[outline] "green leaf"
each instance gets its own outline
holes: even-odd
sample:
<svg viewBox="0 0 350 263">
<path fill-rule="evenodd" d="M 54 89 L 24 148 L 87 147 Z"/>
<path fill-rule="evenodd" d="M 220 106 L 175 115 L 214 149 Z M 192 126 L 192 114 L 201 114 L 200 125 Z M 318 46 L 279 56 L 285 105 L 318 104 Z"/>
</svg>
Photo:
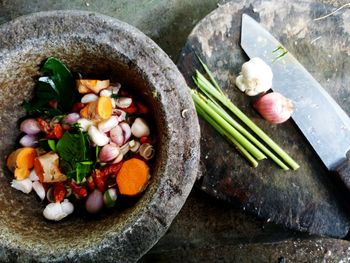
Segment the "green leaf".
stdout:
<svg viewBox="0 0 350 263">
<path fill-rule="evenodd" d="M 74 102 L 76 95 L 77 97 L 77 92 L 74 87 L 75 83 L 73 76 L 68 68 L 60 61 L 53 57 L 49 57 L 46 61 L 40 70 L 48 77 L 45 83 L 49 84 L 54 91 L 58 94 L 58 101 L 60 105 L 64 111 L 69 111 Z"/>
<path fill-rule="evenodd" d="M 76 168 L 76 181 L 79 185 L 83 180 L 85 177 L 89 174 L 91 170 L 92 162 L 78 162 Z"/>
<path fill-rule="evenodd" d="M 61 139 L 58 142 L 56 146 L 56 150 L 59 155 L 61 159 L 60 165 L 63 172 L 70 178 L 74 179 L 78 183 L 82 182 L 82 180 L 91 172 L 93 162 L 90 160 L 89 153 L 89 142 L 86 133 L 81 132 L 75 133 L 65 132 Z"/>
<path fill-rule="evenodd" d="M 47 141 L 48 145 L 52 151 L 56 151 L 56 144 L 55 140 L 51 139 L 50 139 Z"/>
</svg>

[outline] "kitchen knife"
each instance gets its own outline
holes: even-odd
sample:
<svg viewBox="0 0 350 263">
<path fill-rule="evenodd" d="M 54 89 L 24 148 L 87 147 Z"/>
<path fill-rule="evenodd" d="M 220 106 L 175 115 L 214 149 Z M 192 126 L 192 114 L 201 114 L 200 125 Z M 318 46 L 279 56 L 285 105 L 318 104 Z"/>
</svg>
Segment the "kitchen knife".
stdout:
<svg viewBox="0 0 350 263">
<path fill-rule="evenodd" d="M 341 179 L 350 190 L 350 163 L 347 154 L 350 148 L 350 119 L 347 115 L 335 101 L 297 60 L 290 52 L 282 52 L 286 51 L 282 44 L 277 40 L 265 29 L 261 25 L 248 15 L 242 14 L 241 41 L 241 46 L 245 52 L 250 58 L 259 57 L 265 61 L 271 68 L 273 72 L 273 90 L 282 94 L 293 101 L 294 105 L 294 110 L 292 118 L 314 149 L 327 168 L 331 171 L 337 172 Z M 280 54 L 284 54 L 278 59 L 275 58 Z M 276 52 L 279 47 L 281 48 Z"/>
</svg>

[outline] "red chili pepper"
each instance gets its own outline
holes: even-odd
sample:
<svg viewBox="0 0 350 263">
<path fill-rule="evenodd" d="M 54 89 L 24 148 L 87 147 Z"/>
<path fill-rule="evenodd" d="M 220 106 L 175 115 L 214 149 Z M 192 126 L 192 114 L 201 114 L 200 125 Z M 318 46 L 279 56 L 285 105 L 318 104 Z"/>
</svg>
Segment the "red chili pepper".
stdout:
<svg viewBox="0 0 350 263">
<path fill-rule="evenodd" d="M 122 110 L 127 113 L 130 114 L 136 113 L 138 109 L 137 108 L 137 107 L 133 101 L 130 106 L 126 108 L 123 108 Z"/>
<path fill-rule="evenodd" d="M 113 174 L 114 174 L 118 173 L 122 166 L 122 162 L 123 164 L 122 160 L 121 162 L 113 164 L 106 166 L 101 169 L 101 173 L 102 173 L 104 177 L 108 177 L 112 175 Z"/>
<path fill-rule="evenodd" d="M 95 189 L 95 185 L 94 180 L 92 175 L 91 175 L 89 176 L 88 176 L 86 181 L 87 183 L 88 188 L 92 191 L 93 190 Z"/>
<path fill-rule="evenodd" d="M 51 131 L 47 134 L 46 138 L 51 139 L 60 139 L 63 135 L 63 129 L 61 125 L 57 123 L 56 123 Z"/>
<path fill-rule="evenodd" d="M 95 169 L 92 175 L 95 186 L 102 192 L 104 192 L 105 188 L 105 183 L 106 179 L 103 174 L 100 170 L 96 169 L 96 171 Z"/>
<path fill-rule="evenodd" d="M 61 202 L 63 201 L 65 197 L 67 192 L 65 187 L 63 183 L 56 183 L 54 186 L 54 198 L 55 202 Z"/>
<path fill-rule="evenodd" d="M 138 113 L 141 114 L 147 114 L 149 111 L 149 109 L 143 104 L 139 102 L 137 103 Z"/>
<path fill-rule="evenodd" d="M 142 136 L 140 139 L 141 144 L 147 143 L 151 144 L 151 140 L 146 136 Z"/>
<path fill-rule="evenodd" d="M 51 129 L 50 128 L 49 124 L 45 120 L 41 118 L 37 118 L 37 120 L 39 124 L 40 128 L 42 132 L 49 133 Z"/>
<path fill-rule="evenodd" d="M 78 103 L 74 103 L 72 107 L 71 112 L 74 112 L 79 113 L 81 109 L 85 107 L 85 104 L 80 102 L 76 102 Z"/>
<path fill-rule="evenodd" d="M 118 173 L 121 168 L 122 164 L 122 162 L 120 162 L 118 163 L 109 165 L 104 167 L 99 170 L 99 169 L 94 170 L 92 176 L 94 184 L 101 192 L 104 192 L 108 178 Z"/>
<path fill-rule="evenodd" d="M 85 198 L 87 195 L 87 191 L 85 187 L 81 185 L 77 185 L 74 181 L 70 181 L 69 184 L 69 185 L 71 188 L 74 194 L 79 198 Z"/>
</svg>

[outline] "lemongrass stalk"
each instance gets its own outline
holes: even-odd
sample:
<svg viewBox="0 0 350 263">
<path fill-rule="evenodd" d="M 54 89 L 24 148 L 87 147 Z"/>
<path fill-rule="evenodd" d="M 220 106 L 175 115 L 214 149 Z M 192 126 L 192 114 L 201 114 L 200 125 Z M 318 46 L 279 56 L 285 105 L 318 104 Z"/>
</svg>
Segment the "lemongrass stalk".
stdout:
<svg viewBox="0 0 350 263">
<path fill-rule="evenodd" d="M 299 165 L 279 146 L 263 131 L 253 122 L 237 107 L 229 100 L 227 96 L 223 96 L 209 81 L 205 79 L 205 78 L 200 72 L 196 71 L 196 76 L 198 76 L 197 80 L 199 85 L 197 86 L 202 90 L 203 90 L 219 101 L 240 119 L 244 123 L 257 135 L 273 150 L 282 158 L 282 160 L 294 170 L 298 169 Z"/>
<path fill-rule="evenodd" d="M 258 160 L 261 160 L 266 158 L 266 156 L 248 140 L 242 135 L 233 127 L 218 114 L 205 103 L 203 99 L 201 99 L 197 93 L 195 91 L 191 90 L 193 100 L 194 100 L 195 104 L 199 107 L 207 114 L 212 118 L 225 130 L 244 147 L 248 151 Z"/>
<path fill-rule="evenodd" d="M 255 168 L 258 166 L 258 162 L 256 160 L 244 147 L 219 125 L 196 104 L 196 110 L 199 116 L 205 120 L 208 123 L 222 136 L 228 140 L 235 145 L 235 148 L 249 161 L 251 165 Z"/>
<path fill-rule="evenodd" d="M 278 165 L 283 169 L 285 170 L 289 170 L 288 166 L 287 166 L 272 152 L 264 145 L 251 134 L 241 125 L 232 118 L 221 106 L 214 101 L 207 99 L 207 104 L 230 124 L 235 128 L 243 135 L 248 139 L 254 144 L 263 152 L 269 157 Z"/>
<path fill-rule="evenodd" d="M 204 69 L 210 80 L 215 88 L 223 95 L 224 95 L 223 91 L 222 90 L 218 84 L 217 83 L 213 75 L 207 66 L 201 59 L 196 53 L 196 55 L 200 63 Z"/>
</svg>

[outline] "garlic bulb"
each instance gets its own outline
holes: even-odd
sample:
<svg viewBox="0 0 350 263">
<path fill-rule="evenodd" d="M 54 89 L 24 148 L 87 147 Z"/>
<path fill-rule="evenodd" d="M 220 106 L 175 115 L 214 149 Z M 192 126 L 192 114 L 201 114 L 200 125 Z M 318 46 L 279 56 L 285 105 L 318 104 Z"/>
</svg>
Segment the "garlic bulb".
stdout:
<svg viewBox="0 0 350 263">
<path fill-rule="evenodd" d="M 254 107 L 260 114 L 263 118 L 271 123 L 276 124 L 282 123 L 290 118 L 293 111 L 293 105 L 292 101 L 286 98 L 282 95 L 276 92 L 266 94 L 261 97 L 254 103 Z"/>
<path fill-rule="evenodd" d="M 241 73 L 236 79 L 236 85 L 240 90 L 244 92 L 249 96 L 254 96 L 267 91 L 272 87 L 272 82 L 273 74 L 271 69 L 261 58 L 255 57 L 246 62 L 242 66 Z"/>
</svg>

